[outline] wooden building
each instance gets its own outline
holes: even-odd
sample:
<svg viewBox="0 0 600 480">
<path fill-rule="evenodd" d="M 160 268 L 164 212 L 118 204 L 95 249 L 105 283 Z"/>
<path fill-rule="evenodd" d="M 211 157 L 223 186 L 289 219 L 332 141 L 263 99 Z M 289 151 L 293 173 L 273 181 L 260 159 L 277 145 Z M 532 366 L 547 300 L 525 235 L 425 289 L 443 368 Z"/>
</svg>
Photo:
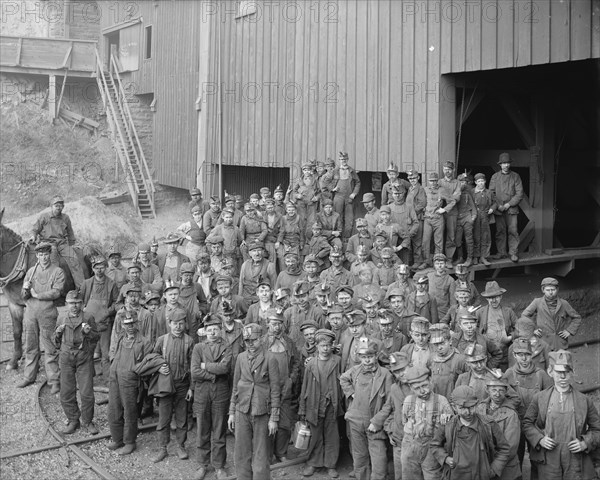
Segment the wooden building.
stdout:
<svg viewBox="0 0 600 480">
<path fill-rule="evenodd" d="M 559 245 L 580 246 L 598 242 L 600 193 L 598 189 L 600 42 L 600 0 L 462 0 L 289 2 L 227 1 L 149 1 L 136 3 L 136 10 L 103 17 L 101 47 L 105 56 L 116 43 L 124 70 L 121 75 L 153 109 L 152 161 L 157 182 L 186 189 L 199 184 L 206 195 L 234 191 L 247 195 L 265 184 L 287 183 L 298 173 L 301 162 L 336 157 L 339 150 L 347 151 L 362 179 L 363 191 L 377 190 L 388 162 L 397 163 L 402 170 L 439 171 L 442 161 L 457 161 L 458 170 L 493 172 L 500 151 L 510 151 L 526 186 L 527 197 L 522 203 L 522 247 L 540 251 Z"/>
</svg>

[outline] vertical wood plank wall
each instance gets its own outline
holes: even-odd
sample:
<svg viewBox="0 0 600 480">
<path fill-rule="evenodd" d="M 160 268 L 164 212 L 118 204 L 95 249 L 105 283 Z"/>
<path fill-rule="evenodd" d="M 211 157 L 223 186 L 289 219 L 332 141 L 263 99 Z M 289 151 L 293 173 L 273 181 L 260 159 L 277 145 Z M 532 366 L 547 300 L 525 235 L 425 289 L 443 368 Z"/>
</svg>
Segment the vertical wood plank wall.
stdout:
<svg viewBox="0 0 600 480">
<path fill-rule="evenodd" d="M 219 86 L 222 104 L 223 144 L 223 164 L 233 165 L 289 167 L 295 176 L 302 162 L 336 157 L 339 150 L 346 150 L 359 171 L 382 171 L 391 160 L 405 169 L 414 166 L 421 171 L 437 170 L 440 162 L 440 96 L 453 93 L 440 91 L 440 74 L 515 67 L 599 57 L 600 46 L 597 28 L 600 13 L 599 0 L 482 0 L 380 1 L 350 0 L 333 2 L 258 2 L 258 13 L 235 19 L 236 2 L 224 1 L 218 10 L 220 28 L 214 30 L 215 42 L 221 42 Z M 215 94 L 209 117 L 216 121 L 216 103 L 219 95 Z M 216 148 L 209 143 L 207 158 L 215 158 Z"/>
</svg>

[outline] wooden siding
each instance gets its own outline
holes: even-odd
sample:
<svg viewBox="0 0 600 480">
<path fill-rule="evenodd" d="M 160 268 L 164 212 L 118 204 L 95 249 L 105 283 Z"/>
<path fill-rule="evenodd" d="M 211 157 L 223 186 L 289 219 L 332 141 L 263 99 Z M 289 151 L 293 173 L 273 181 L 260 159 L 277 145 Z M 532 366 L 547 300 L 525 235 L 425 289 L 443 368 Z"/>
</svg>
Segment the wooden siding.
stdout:
<svg viewBox="0 0 600 480">
<path fill-rule="evenodd" d="M 206 158 L 229 165 L 290 167 L 294 177 L 302 163 L 310 159 L 324 160 L 346 149 L 358 171 L 382 171 L 391 160 L 404 169 L 415 167 L 421 171 L 438 170 L 440 159 L 441 109 L 454 100 L 453 83 L 442 81 L 442 74 L 516 67 L 600 57 L 600 0 L 480 0 L 398 1 L 394 0 L 321 2 L 258 2 L 258 13 L 235 19 L 236 1 L 219 1 L 216 26 L 211 33 L 212 78 L 215 87 L 207 97 L 209 128 Z M 440 84 L 450 87 L 440 91 Z"/>
</svg>

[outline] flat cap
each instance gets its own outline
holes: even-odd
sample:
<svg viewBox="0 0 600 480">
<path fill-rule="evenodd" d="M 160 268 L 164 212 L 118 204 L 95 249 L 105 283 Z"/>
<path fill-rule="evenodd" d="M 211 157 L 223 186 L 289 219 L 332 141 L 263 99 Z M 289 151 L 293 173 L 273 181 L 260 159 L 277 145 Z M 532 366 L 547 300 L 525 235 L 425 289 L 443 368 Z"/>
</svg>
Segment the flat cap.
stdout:
<svg viewBox="0 0 600 480">
<path fill-rule="evenodd" d="M 362 203 L 367 203 L 372 201 L 376 201 L 376 198 L 374 194 L 370 192 L 368 192 L 364 194 L 362 199 Z"/>
<path fill-rule="evenodd" d="M 573 366 L 572 353 L 563 349 L 558 350 L 548 354 L 550 361 L 550 366 L 552 366 L 555 371 L 573 371 Z"/>
<path fill-rule="evenodd" d="M 38 252 L 50 252 L 52 249 L 52 245 L 50 242 L 44 241 L 40 241 L 35 247 L 35 251 Z"/>
<path fill-rule="evenodd" d="M 474 348 L 469 348 L 465 349 L 465 360 L 468 362 L 475 362 L 487 359 L 487 353 L 483 346 L 475 343 Z"/>
<path fill-rule="evenodd" d="M 445 262 L 446 261 L 446 257 L 445 255 L 441 253 L 438 253 L 434 255 L 433 259 L 434 263 L 436 261 L 441 261 Z"/>
<path fill-rule="evenodd" d="M 221 314 L 217 313 L 213 313 L 206 316 L 203 323 L 205 328 L 206 327 L 215 325 L 219 326 L 222 326 L 223 320 L 223 318 Z"/>
<path fill-rule="evenodd" d="M 300 326 L 300 331 L 302 331 L 309 328 L 313 328 L 316 330 L 318 330 L 318 326 L 314 321 L 310 320 L 305 320 Z"/>
<path fill-rule="evenodd" d="M 377 355 L 379 352 L 379 345 L 375 342 L 366 337 L 361 337 L 358 342 L 357 350 L 357 354 L 362 355 Z"/>
<path fill-rule="evenodd" d="M 472 407 L 477 405 L 478 401 L 477 397 L 473 388 L 465 385 L 462 385 L 455 388 L 451 394 L 451 400 L 455 405 L 463 407 Z"/>
<path fill-rule="evenodd" d="M 195 269 L 193 265 L 191 263 L 187 262 L 186 262 L 182 264 L 180 268 L 180 274 L 189 273 L 193 274 L 194 272 L 195 274 Z"/>
<path fill-rule="evenodd" d="M 201 193 L 200 189 L 196 188 L 193 188 L 189 190 L 190 195 L 201 195 Z"/>
<path fill-rule="evenodd" d="M 350 295 L 350 296 L 354 296 L 354 291 L 350 286 L 346 285 L 342 285 L 336 289 L 336 296 L 340 294 L 338 293 L 344 292 Z"/>
<path fill-rule="evenodd" d="M 73 303 L 82 302 L 83 300 L 80 293 L 79 289 L 75 290 L 72 290 L 68 292 L 64 300 L 68 303 Z"/>
<path fill-rule="evenodd" d="M 336 337 L 335 333 L 328 329 L 318 329 L 315 333 L 315 337 L 317 342 L 325 341 L 329 341 L 330 343 L 334 342 Z"/>
<path fill-rule="evenodd" d="M 430 332 L 430 328 L 431 324 L 430 324 L 429 320 L 424 317 L 413 317 L 411 324 L 411 331 L 417 333 L 424 333 L 426 334 Z"/>
<path fill-rule="evenodd" d="M 391 207 L 388 205 L 382 205 L 380 208 L 380 212 L 391 214 Z"/>
<path fill-rule="evenodd" d="M 126 310 L 123 317 L 122 322 L 124 325 L 127 324 L 131 324 L 137 322 L 138 318 L 138 313 L 134 310 L 130 311 Z"/>
<path fill-rule="evenodd" d="M 60 203 L 64 204 L 64 199 L 62 196 L 58 195 L 52 198 L 51 205 L 58 204 L 56 203 Z"/>
<path fill-rule="evenodd" d="M 513 353 L 527 353 L 532 354 L 532 350 L 530 342 L 528 338 L 523 337 L 519 337 L 515 339 L 514 340 L 512 345 L 513 351 Z"/>
<path fill-rule="evenodd" d="M 442 323 L 437 323 L 430 326 L 429 334 L 431 335 L 430 340 L 430 344 L 435 344 L 442 343 L 448 339 L 450 335 L 450 329 L 448 324 Z"/>
<path fill-rule="evenodd" d="M 542 280 L 541 285 L 542 287 L 547 286 L 558 286 L 559 284 L 558 280 L 554 278 L 550 277 L 547 277 Z"/>
<path fill-rule="evenodd" d="M 187 311 L 181 308 L 176 308 L 166 314 L 166 318 L 168 322 L 172 322 L 185 321 L 187 320 Z"/>
<path fill-rule="evenodd" d="M 389 355 L 389 368 L 392 372 L 400 370 L 406 368 L 411 364 L 408 358 L 404 353 L 400 352 L 395 352 L 390 354 Z"/>
<path fill-rule="evenodd" d="M 404 377 L 405 381 L 410 384 L 413 383 L 417 383 L 428 379 L 430 375 L 430 371 L 427 367 L 417 366 L 411 366 L 407 368 Z"/>
<path fill-rule="evenodd" d="M 243 339 L 248 340 L 257 339 L 261 337 L 263 332 L 262 328 L 259 324 L 251 323 L 243 327 Z"/>
<path fill-rule="evenodd" d="M 512 159 L 509 153 L 505 152 L 504 152 L 499 155 L 498 164 L 507 163 L 512 163 Z"/>
<path fill-rule="evenodd" d="M 130 293 L 135 292 L 141 293 L 141 287 L 136 284 L 132 282 L 128 282 L 130 283 L 125 284 L 123 290 L 126 295 Z"/>
<path fill-rule="evenodd" d="M 366 321 L 366 317 L 365 313 L 360 310 L 354 310 L 352 311 L 347 313 L 346 316 L 348 326 L 358 326 L 364 324 Z"/>
</svg>

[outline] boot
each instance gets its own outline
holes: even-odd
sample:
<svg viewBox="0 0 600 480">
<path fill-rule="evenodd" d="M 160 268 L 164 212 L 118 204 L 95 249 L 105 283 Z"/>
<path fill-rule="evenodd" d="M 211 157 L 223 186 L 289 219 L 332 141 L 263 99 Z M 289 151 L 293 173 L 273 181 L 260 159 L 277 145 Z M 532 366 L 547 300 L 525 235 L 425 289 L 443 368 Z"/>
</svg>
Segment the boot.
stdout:
<svg viewBox="0 0 600 480">
<path fill-rule="evenodd" d="M 114 451 L 123 447 L 125 445 L 121 442 L 116 442 L 112 441 L 114 442 L 109 443 L 107 447 L 109 450 Z"/>
<path fill-rule="evenodd" d="M 480 261 L 483 265 L 488 266 L 492 264 L 484 257 L 481 257 L 480 260 Z"/>
<path fill-rule="evenodd" d="M 189 456 L 184 446 L 183 445 L 179 445 L 177 449 L 178 458 L 181 460 L 186 460 L 190 457 Z"/>
<path fill-rule="evenodd" d="M 76 430 L 80 428 L 80 423 L 77 419 L 76 421 L 69 421 L 66 428 L 61 432 L 61 433 L 65 435 L 69 435 L 75 433 Z"/>
<path fill-rule="evenodd" d="M 307 477 L 308 477 L 312 476 L 315 472 L 315 468 L 314 467 L 310 465 L 306 465 L 302 471 L 302 476 Z"/>
<path fill-rule="evenodd" d="M 470 267 L 473 262 L 472 257 L 467 257 L 466 261 L 462 264 L 466 267 Z"/>
<path fill-rule="evenodd" d="M 129 444 L 125 444 L 125 446 L 120 450 L 117 453 L 122 456 L 131 454 L 132 452 L 136 450 L 136 443 L 133 443 Z"/>
<path fill-rule="evenodd" d="M 82 426 L 82 431 L 90 435 L 97 435 L 99 432 L 98 428 L 97 428 L 93 422 L 89 422 L 88 424 Z"/>
<path fill-rule="evenodd" d="M 54 395 L 59 393 L 60 391 L 60 384 L 56 383 L 53 383 L 51 389 L 51 394 Z"/>
<path fill-rule="evenodd" d="M 156 456 L 152 458 L 152 462 L 154 463 L 158 463 L 165 459 L 168 456 L 167 447 L 161 447 Z"/>
<path fill-rule="evenodd" d="M 474 257 L 472 263 L 473 265 L 477 265 L 479 262 L 478 258 L 476 257 Z"/>
<path fill-rule="evenodd" d="M 35 383 L 34 381 L 27 380 L 23 380 L 23 381 L 17 384 L 16 387 L 19 388 L 24 388 Z"/>
</svg>

